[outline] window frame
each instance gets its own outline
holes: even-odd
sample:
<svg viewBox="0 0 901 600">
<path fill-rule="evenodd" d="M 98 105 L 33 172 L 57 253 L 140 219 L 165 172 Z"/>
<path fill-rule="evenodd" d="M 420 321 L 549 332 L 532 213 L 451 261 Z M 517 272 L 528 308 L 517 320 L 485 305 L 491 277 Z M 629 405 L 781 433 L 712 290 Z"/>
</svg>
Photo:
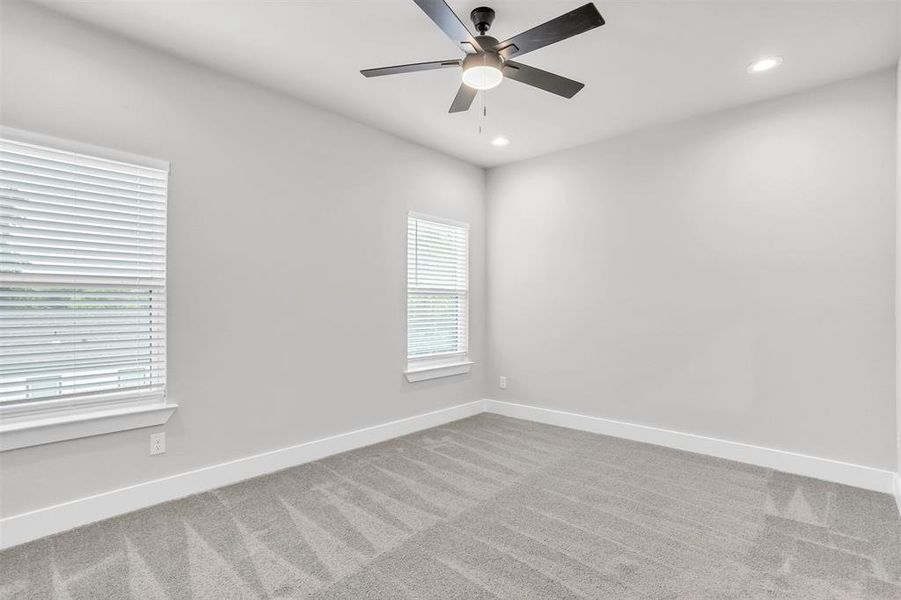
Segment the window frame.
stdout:
<svg viewBox="0 0 901 600">
<path fill-rule="evenodd" d="M 471 253 L 471 227 L 469 223 L 409 210 L 406 215 L 405 238 L 407 246 L 405 273 L 406 294 L 405 299 L 405 350 L 406 368 L 403 373 L 408 382 L 414 382 L 469 373 L 474 362 L 470 359 L 469 342 L 470 337 Z M 410 260 L 409 247 L 410 223 L 411 219 L 456 227 L 466 230 L 465 291 L 459 295 L 463 297 L 465 320 L 465 349 L 421 357 L 409 357 L 409 305 L 410 291 L 409 270 Z"/>
<path fill-rule="evenodd" d="M 120 392 L 106 392 L 95 396 L 87 395 L 67 402 L 54 399 L 41 399 L 28 403 L 0 408 L 0 452 L 71 439 L 159 425 L 166 423 L 178 406 L 168 398 L 164 384 L 162 393 Z M 172 173 L 169 162 L 148 157 L 19 129 L 2 126 L 0 130 L 0 138 L 22 143 L 48 147 L 54 150 L 125 163 L 167 172 L 167 177 Z M 169 293 L 164 281 L 162 292 L 164 303 Z M 161 326 L 167 336 L 168 320 L 164 320 Z M 164 233 L 164 255 L 168 244 Z M 167 184 L 166 205 L 170 199 Z M 167 367 L 163 369 L 165 379 Z"/>
</svg>

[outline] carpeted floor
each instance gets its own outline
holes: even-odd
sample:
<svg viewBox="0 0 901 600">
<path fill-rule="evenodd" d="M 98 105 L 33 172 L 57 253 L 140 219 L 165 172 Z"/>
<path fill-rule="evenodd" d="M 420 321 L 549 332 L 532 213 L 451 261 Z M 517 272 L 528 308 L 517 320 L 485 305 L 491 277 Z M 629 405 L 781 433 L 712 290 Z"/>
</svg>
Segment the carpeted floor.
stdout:
<svg viewBox="0 0 901 600">
<path fill-rule="evenodd" d="M 618 599 L 901 598 L 901 520 L 890 496 L 673 450 L 491 415 L 481 415 L 434 429 L 116 518 L 11 549 L 0 555 L 0 596 L 4 599 L 231 599 L 282 598 L 523 599 L 613 598 Z"/>
</svg>

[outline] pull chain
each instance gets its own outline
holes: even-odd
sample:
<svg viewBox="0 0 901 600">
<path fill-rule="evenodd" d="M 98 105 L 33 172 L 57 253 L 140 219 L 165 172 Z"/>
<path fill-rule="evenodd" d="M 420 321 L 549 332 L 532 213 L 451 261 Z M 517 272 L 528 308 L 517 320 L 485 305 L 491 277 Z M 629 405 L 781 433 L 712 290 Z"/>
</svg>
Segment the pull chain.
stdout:
<svg viewBox="0 0 901 600">
<path fill-rule="evenodd" d="M 483 89 L 480 93 L 480 107 L 481 105 L 479 125 L 478 127 L 479 135 L 482 135 L 484 128 L 485 121 L 487 120 L 487 100 L 486 102 L 487 91 Z"/>
</svg>

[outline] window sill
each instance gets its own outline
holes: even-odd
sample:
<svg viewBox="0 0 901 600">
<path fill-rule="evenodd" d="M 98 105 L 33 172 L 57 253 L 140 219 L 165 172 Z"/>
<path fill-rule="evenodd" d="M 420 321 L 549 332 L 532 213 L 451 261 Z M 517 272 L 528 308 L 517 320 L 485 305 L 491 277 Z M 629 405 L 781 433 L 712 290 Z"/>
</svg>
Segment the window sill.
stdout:
<svg viewBox="0 0 901 600">
<path fill-rule="evenodd" d="M 472 361 L 459 362 L 418 366 L 407 369 L 404 374 L 408 382 L 412 383 L 427 380 L 469 373 L 474 362 Z"/>
<path fill-rule="evenodd" d="M 61 441 L 165 424 L 177 408 L 177 404 L 153 404 L 155 405 L 78 412 L 26 421 L 0 423 L 0 452 Z"/>
</svg>

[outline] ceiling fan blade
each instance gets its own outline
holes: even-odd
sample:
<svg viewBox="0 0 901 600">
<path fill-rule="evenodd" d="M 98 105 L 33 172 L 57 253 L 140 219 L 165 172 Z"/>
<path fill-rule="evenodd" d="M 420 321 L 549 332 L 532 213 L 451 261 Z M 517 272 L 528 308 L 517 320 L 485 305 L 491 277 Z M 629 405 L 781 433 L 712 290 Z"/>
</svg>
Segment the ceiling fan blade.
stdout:
<svg viewBox="0 0 901 600">
<path fill-rule="evenodd" d="M 437 61 L 417 63 L 369 69 L 359 71 L 366 77 L 372 77 L 438 69 L 452 67 L 459 67 L 463 61 L 451 59 L 446 61 Z"/>
<path fill-rule="evenodd" d="M 471 33 L 450 8 L 443 0 L 413 0 L 439 27 L 449 38 L 461 46 L 464 51 L 471 53 L 469 46 L 478 52 L 482 50 Z"/>
<path fill-rule="evenodd" d="M 566 98 L 571 98 L 583 88 L 584 84 L 549 72 L 513 61 L 506 61 L 503 68 L 504 77 L 530 85 Z"/>
<path fill-rule="evenodd" d="M 476 89 L 470 87 L 465 84 L 461 83 L 460 87 L 453 101 L 448 113 L 464 112 L 469 109 L 477 93 Z"/>
<path fill-rule="evenodd" d="M 495 48 L 505 59 L 514 56 L 518 57 L 526 53 L 563 40 L 603 25 L 605 21 L 592 2 L 515 36 L 500 43 Z"/>
</svg>

